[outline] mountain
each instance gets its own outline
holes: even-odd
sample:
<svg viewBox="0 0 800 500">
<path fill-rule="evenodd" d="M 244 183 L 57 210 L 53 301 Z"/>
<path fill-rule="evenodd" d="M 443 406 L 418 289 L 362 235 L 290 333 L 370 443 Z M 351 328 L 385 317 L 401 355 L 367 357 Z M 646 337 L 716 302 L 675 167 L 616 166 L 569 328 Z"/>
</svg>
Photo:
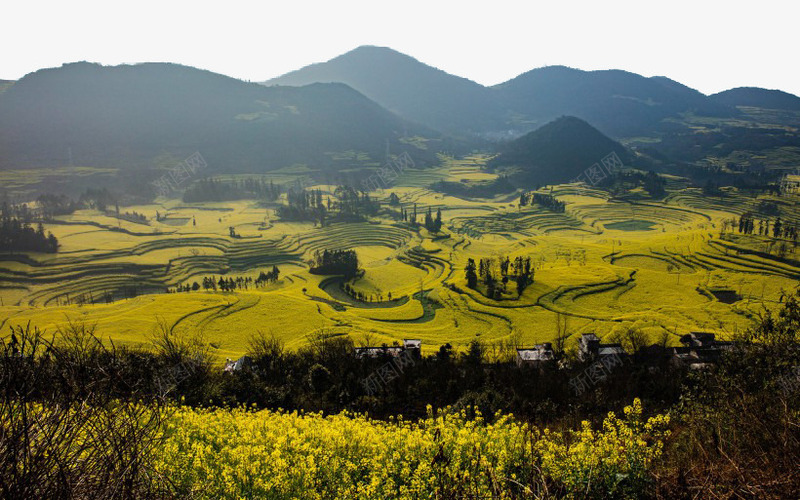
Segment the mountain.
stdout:
<svg viewBox="0 0 800 500">
<path fill-rule="evenodd" d="M 502 130 L 505 126 L 505 112 L 499 105 L 495 92 L 473 81 L 452 75 L 388 48 L 371 46 L 362 46 L 326 62 L 313 64 L 268 81 L 264 85 L 286 85 L 297 86 L 320 82 L 338 82 L 345 83 L 381 105 L 405 118 L 451 134 L 475 135 L 490 131 Z"/>
<path fill-rule="evenodd" d="M 185 66 L 157 63 L 105 67 L 90 63 L 74 63 L 26 75 L 0 95 L 0 168 L 21 168 L 70 164 L 152 170 L 156 164 L 174 164 L 198 150 L 214 172 L 260 172 L 298 164 L 330 170 L 380 165 L 388 147 L 394 152 L 407 151 L 419 162 L 433 161 L 439 134 L 400 118 L 344 84 L 317 84 L 301 87 L 268 87 Z M 419 137 L 430 140 L 428 150 L 408 145 L 426 142 Z"/>
<path fill-rule="evenodd" d="M 605 133 L 615 137 L 626 137 L 649 134 L 656 130 L 662 120 L 686 112 L 709 116 L 729 116 L 736 111 L 725 105 L 711 101 L 702 93 L 664 77 L 647 78 L 637 74 L 619 70 L 586 71 L 560 66 L 550 66 L 532 70 L 506 82 L 493 87 L 500 95 L 504 105 L 518 113 L 521 128 L 524 124 L 536 126 L 563 115 L 571 115 L 588 121 Z"/>
<path fill-rule="evenodd" d="M 509 167 L 518 169 L 519 173 L 515 175 L 517 181 L 530 185 L 541 185 L 572 181 L 582 174 L 591 166 L 613 153 L 625 164 L 630 165 L 632 157 L 629 151 L 619 143 L 611 139 L 583 120 L 565 115 L 501 147 L 499 155 L 490 162 L 490 167 Z"/>
<path fill-rule="evenodd" d="M 796 111 L 800 111 L 800 97 L 795 95 L 778 90 L 773 90 L 751 87 L 739 87 L 711 95 L 710 99 L 716 102 L 729 106 L 742 106 L 772 109 L 776 109 Z"/>
<path fill-rule="evenodd" d="M 313 64 L 268 81 L 266 85 L 305 85 L 317 82 L 338 82 L 347 84 L 383 106 L 408 119 L 454 135 L 501 139 L 519 136 L 563 115 L 575 116 L 586 120 L 613 137 L 629 137 L 656 134 L 663 120 L 688 112 L 706 116 L 725 117 L 737 114 L 737 110 L 724 103 L 712 100 L 700 92 L 665 77 L 647 77 L 619 70 L 585 71 L 559 66 L 552 66 L 532 70 L 494 87 L 485 87 L 475 82 L 449 74 L 389 48 L 363 46 L 323 63 Z"/>
</svg>

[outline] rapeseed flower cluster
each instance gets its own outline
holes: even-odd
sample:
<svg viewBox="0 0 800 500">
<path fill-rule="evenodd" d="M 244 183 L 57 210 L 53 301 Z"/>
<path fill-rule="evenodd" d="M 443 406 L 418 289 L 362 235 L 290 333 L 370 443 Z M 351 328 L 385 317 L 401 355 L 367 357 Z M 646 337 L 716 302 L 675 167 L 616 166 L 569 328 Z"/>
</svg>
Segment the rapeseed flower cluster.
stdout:
<svg viewBox="0 0 800 500">
<path fill-rule="evenodd" d="M 430 407 L 427 418 L 412 422 L 399 417 L 387 422 L 356 414 L 323 415 L 266 411 L 178 408 L 166 427 L 165 442 L 157 464 L 158 472 L 169 478 L 180 494 L 197 498 L 388 499 L 410 499 L 444 497 L 517 498 L 541 489 L 542 472 L 564 490 L 586 491 L 587 484 L 614 488 L 623 481 L 619 477 L 643 475 L 662 451 L 664 416 L 641 423 L 641 405 L 636 401 L 627 411 L 623 421 L 610 414 L 600 431 L 593 431 L 587 424 L 577 433 L 566 435 L 531 428 L 508 415 L 496 415 L 488 422 L 478 413 L 469 419 L 466 412 L 447 409 L 435 413 Z"/>
<path fill-rule="evenodd" d="M 572 496 L 583 498 L 636 498 L 651 480 L 649 472 L 654 463 L 663 453 L 664 441 L 668 436 L 669 416 L 659 415 L 643 420 L 641 403 L 637 398 L 632 404 L 624 409 L 625 419 L 620 419 L 613 413 L 609 413 L 600 430 L 593 430 L 589 422 L 583 421 L 579 431 L 565 435 L 547 430 L 542 431 L 534 430 L 533 448 L 540 461 L 540 467 L 545 475 L 561 485 Z"/>
</svg>

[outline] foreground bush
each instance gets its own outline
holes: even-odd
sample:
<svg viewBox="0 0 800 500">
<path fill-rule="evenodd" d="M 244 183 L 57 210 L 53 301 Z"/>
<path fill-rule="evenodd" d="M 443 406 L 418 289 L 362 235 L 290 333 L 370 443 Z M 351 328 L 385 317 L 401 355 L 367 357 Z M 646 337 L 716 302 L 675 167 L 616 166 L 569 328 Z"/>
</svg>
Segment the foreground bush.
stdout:
<svg viewBox="0 0 800 500">
<path fill-rule="evenodd" d="M 167 408 L 157 400 L 142 397 L 129 387 L 125 394 L 111 389 L 120 382 L 113 368 L 119 365 L 120 353 L 103 347 L 86 328 L 73 327 L 63 344 L 48 343 L 38 331 L 20 327 L 13 329 L 10 341 L 0 340 L 0 499 L 141 499 L 169 497 L 168 486 L 152 473 L 153 455 L 158 452 Z"/>
<path fill-rule="evenodd" d="M 170 478 L 179 495 L 200 498 L 286 498 L 313 499 L 336 498 L 395 499 L 416 498 L 535 498 L 562 496 L 609 498 L 639 497 L 649 486 L 649 470 L 661 452 L 666 418 L 658 417 L 642 422 L 640 405 L 637 400 L 622 420 L 610 413 L 600 430 L 592 430 L 586 422 L 582 431 L 564 433 L 539 432 L 507 415 L 496 415 L 490 424 L 479 416 L 469 420 L 464 412 L 430 412 L 428 418 L 412 423 L 399 418 L 389 422 L 372 420 L 362 415 L 339 414 L 330 416 L 264 411 L 179 409 L 167 424 L 166 441 L 155 468 L 163 475 Z"/>
</svg>

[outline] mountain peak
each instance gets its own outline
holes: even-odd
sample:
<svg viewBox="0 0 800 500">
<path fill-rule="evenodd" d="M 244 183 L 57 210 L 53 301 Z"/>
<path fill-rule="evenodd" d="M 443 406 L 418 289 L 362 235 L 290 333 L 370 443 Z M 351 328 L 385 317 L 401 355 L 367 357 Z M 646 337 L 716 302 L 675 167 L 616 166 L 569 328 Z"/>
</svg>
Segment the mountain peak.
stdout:
<svg viewBox="0 0 800 500">
<path fill-rule="evenodd" d="M 301 86 L 316 82 L 339 82 L 347 84 L 383 106 L 414 122 L 424 123 L 442 131 L 461 134 L 466 130 L 481 130 L 502 127 L 497 118 L 502 115 L 491 90 L 475 82 L 447 73 L 391 48 L 366 45 L 359 47 L 325 62 L 313 64 L 265 82 L 269 85 Z"/>
<path fill-rule="evenodd" d="M 492 161 L 493 167 L 515 167 L 521 170 L 519 177 L 528 183 L 538 185 L 562 182 L 568 182 L 577 177 L 592 165 L 599 162 L 609 154 L 614 153 L 625 163 L 630 161 L 630 154 L 622 145 L 611 139 L 584 120 L 573 116 L 562 116 L 507 144 L 501 148 L 499 156 Z"/>
</svg>

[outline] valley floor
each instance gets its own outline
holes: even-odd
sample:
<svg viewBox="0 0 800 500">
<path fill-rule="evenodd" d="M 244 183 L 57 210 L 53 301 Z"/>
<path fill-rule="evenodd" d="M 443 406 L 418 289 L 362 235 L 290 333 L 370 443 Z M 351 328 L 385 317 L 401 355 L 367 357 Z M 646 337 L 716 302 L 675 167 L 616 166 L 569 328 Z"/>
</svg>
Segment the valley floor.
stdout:
<svg viewBox="0 0 800 500">
<path fill-rule="evenodd" d="M 458 199 L 422 188 L 433 178 L 456 180 L 484 176 L 478 160 L 452 161 L 437 171 L 409 171 L 396 185 L 375 194 L 385 203 L 393 191 L 407 210 L 416 205 L 419 215 L 442 208 L 444 227 L 439 235 L 382 216 L 363 223 L 338 223 L 320 228 L 311 223 L 284 223 L 275 218 L 275 208 L 250 201 L 187 204 L 170 198 L 148 206 L 126 207 L 152 219 L 146 223 L 133 223 L 87 209 L 45 225 L 60 239 L 60 253 L 0 256 L 0 325 L 28 323 L 53 332 L 70 321 L 96 324 L 100 336 L 121 343 L 144 343 L 157 325 L 165 325 L 174 332 L 201 333 L 219 358 L 236 357 L 245 351 L 249 337 L 257 331 L 275 334 L 291 348 L 305 344 L 311 334 L 350 335 L 357 341 L 378 345 L 408 338 L 422 339 L 425 352 L 447 343 L 459 349 L 473 340 L 527 344 L 550 341 L 557 335 L 559 318 L 566 318 L 568 332 L 576 339 L 580 333 L 595 332 L 607 340 L 633 327 L 654 338 L 667 335 L 672 343 L 689 331 L 712 331 L 724 337 L 749 326 L 763 310 L 777 304 L 783 292 L 793 290 L 800 275 L 800 261 L 793 243 L 787 240 L 781 257 L 773 238 L 741 235 L 725 223 L 758 202 L 731 189 L 721 198 L 705 198 L 700 190 L 670 180 L 669 194 L 662 202 L 627 196 L 624 200 L 610 199 L 606 192 L 576 185 L 563 185 L 545 189 L 567 203 L 566 213 L 555 213 L 538 206 L 519 207 L 516 194 L 480 201 Z M 535 270 L 534 282 L 518 298 L 512 282 L 500 301 L 492 300 L 467 287 L 464 270 L 468 259 L 499 258 L 531 257 Z M 337 281 L 309 273 L 308 261 L 317 249 L 355 248 L 365 273 L 349 285 L 380 303 L 359 301 L 342 292 Z M 281 272 L 278 283 L 232 292 L 202 290 L 167 294 L 164 290 L 212 276 L 255 277 L 277 265 Z M 798 199 L 793 195 L 782 200 L 785 220 L 800 221 Z M 239 238 L 230 237 L 229 228 L 234 227 Z M 317 186 L 327 193 L 332 186 Z"/>
</svg>

